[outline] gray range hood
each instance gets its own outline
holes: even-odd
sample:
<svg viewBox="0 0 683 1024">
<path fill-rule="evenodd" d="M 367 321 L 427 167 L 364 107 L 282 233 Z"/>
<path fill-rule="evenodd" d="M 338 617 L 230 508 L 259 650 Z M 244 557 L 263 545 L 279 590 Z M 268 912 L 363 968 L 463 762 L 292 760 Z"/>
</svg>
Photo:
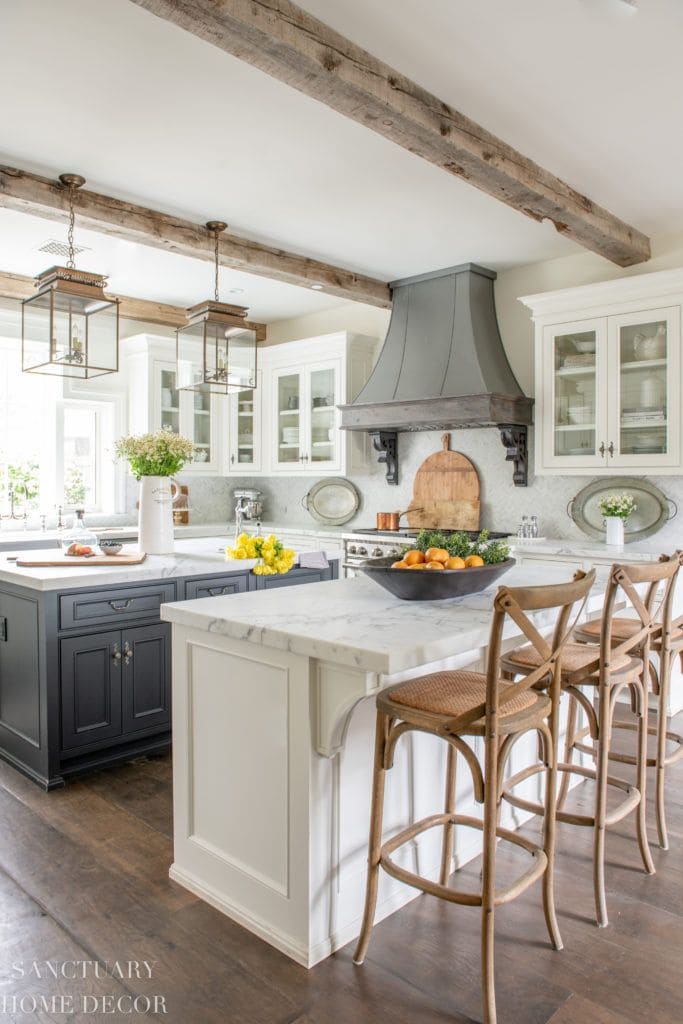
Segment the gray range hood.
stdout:
<svg viewBox="0 0 683 1024">
<path fill-rule="evenodd" d="M 501 341 L 495 309 L 493 286 L 496 273 L 475 264 L 466 264 L 392 283 L 392 314 L 385 343 L 368 382 L 352 404 L 341 406 L 341 429 L 369 431 L 381 461 L 387 464 L 387 482 L 398 483 L 397 434 L 404 431 L 489 427 L 499 427 L 507 459 L 515 463 L 514 483 L 523 486 L 527 484 L 527 427 L 532 421 L 533 400 L 524 395 L 511 369 Z"/>
</svg>

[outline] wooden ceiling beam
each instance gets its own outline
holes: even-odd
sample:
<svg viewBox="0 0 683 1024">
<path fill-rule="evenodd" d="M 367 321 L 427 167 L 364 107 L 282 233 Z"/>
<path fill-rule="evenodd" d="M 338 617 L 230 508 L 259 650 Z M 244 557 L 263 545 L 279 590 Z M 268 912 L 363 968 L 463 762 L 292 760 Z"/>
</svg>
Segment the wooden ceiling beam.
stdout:
<svg viewBox="0 0 683 1024">
<path fill-rule="evenodd" d="M 116 295 L 106 292 L 109 298 L 119 298 L 119 314 L 121 318 L 165 326 L 175 329 L 186 324 L 186 312 L 183 308 L 168 304 L 132 297 Z M 36 290 L 33 278 L 26 276 L 0 271 L 0 298 L 23 300 L 34 294 Z M 258 341 L 265 341 L 267 333 L 266 325 L 247 321 L 248 326 L 255 330 Z"/>
<path fill-rule="evenodd" d="M 629 266 L 650 259 L 650 239 L 456 110 L 288 0 L 133 0 L 136 4 L 358 122 L 537 221 L 551 220 L 558 232 L 620 266 Z"/>
<path fill-rule="evenodd" d="M 222 266 L 301 287 L 322 286 L 322 291 L 349 301 L 355 301 L 381 307 L 391 307 L 390 289 L 386 283 L 322 262 L 234 235 L 226 231 L 219 236 L 219 261 Z M 167 214 L 80 188 L 73 197 L 77 224 L 97 232 L 166 251 L 212 262 L 214 242 L 205 227 Z M 68 220 L 68 193 L 58 182 L 21 169 L 0 165 L 0 206 L 52 220 L 64 221 Z"/>
</svg>

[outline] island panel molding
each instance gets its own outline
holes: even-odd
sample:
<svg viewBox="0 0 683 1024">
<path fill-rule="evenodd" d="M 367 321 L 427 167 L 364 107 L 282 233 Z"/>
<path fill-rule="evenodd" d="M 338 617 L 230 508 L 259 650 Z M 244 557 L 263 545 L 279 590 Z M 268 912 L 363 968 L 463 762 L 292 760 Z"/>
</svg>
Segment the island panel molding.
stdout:
<svg viewBox="0 0 683 1024">
<path fill-rule="evenodd" d="M 352 271 L 225 232 L 219 240 L 219 263 L 223 266 L 301 287 L 321 285 L 324 292 L 345 299 L 385 308 L 391 305 L 389 284 Z M 214 261 L 214 245 L 204 226 L 148 208 L 81 188 L 74 196 L 76 223 L 83 227 L 132 242 L 202 260 Z M 68 193 L 56 181 L 20 169 L 0 164 L 0 206 L 52 220 L 63 221 L 68 220 Z"/>
<path fill-rule="evenodd" d="M 134 0 L 136 4 L 339 112 L 465 181 L 536 221 L 550 220 L 558 232 L 623 267 L 650 259 L 650 240 L 633 226 L 627 224 L 452 107 L 288 0 L 195 0 L 191 3 L 174 0 Z"/>
</svg>

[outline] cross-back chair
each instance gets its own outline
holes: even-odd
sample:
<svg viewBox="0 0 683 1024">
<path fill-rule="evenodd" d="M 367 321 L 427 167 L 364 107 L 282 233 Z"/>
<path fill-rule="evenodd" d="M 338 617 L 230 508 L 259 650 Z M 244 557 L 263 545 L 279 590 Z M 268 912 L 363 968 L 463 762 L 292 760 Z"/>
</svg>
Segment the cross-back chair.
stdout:
<svg viewBox="0 0 683 1024">
<path fill-rule="evenodd" d="M 553 866 L 555 843 L 556 737 L 559 708 L 561 654 L 569 633 L 569 617 L 575 602 L 585 602 L 596 577 L 593 571 L 564 584 L 526 588 L 499 587 L 494 600 L 486 674 L 467 670 L 435 672 L 388 688 L 378 696 L 366 899 L 363 921 L 354 960 L 361 965 L 366 953 L 374 921 L 380 869 L 405 883 L 449 902 L 481 908 L 482 982 L 485 1024 L 496 1023 L 494 972 L 494 916 L 496 907 L 513 900 L 541 877 L 543 881 L 543 903 L 546 925 L 554 948 L 563 948 L 555 912 L 553 889 Z M 389 840 L 382 843 L 383 808 L 386 776 L 392 767 L 397 742 L 410 731 L 432 733 L 448 743 L 444 810 L 412 824 Z M 543 833 L 540 845 L 498 824 L 503 778 L 513 744 L 528 731 L 537 732 L 547 775 Z M 454 844 L 454 830 L 458 825 L 476 828 L 483 832 L 483 867 L 480 893 L 470 893 L 450 887 L 449 880 Z M 399 847 L 435 826 L 443 828 L 439 881 L 408 871 L 391 857 Z M 504 631 L 511 621 L 539 654 L 539 666 L 515 684 L 502 679 L 500 664 Z M 496 846 L 499 839 L 515 844 L 533 857 L 530 866 L 511 884 L 496 889 Z M 483 805 L 483 819 L 455 812 L 456 755 L 460 754 L 472 773 L 475 800 Z M 557 616 L 552 640 L 544 639 L 530 615 L 552 609 Z M 483 767 L 466 739 L 484 737 Z"/>
</svg>

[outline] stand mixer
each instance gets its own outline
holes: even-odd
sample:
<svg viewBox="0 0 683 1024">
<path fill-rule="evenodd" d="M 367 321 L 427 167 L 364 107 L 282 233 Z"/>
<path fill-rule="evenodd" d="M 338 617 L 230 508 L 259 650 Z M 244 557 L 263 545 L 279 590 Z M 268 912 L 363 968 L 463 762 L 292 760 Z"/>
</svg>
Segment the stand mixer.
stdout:
<svg viewBox="0 0 683 1024">
<path fill-rule="evenodd" d="M 236 537 L 241 534 L 244 521 L 256 521 L 258 525 L 258 532 L 260 532 L 260 521 L 263 515 L 263 503 L 261 499 L 262 494 L 259 490 L 253 489 L 240 489 L 234 491 L 233 495 L 236 500 L 235 511 L 235 517 Z"/>
</svg>

